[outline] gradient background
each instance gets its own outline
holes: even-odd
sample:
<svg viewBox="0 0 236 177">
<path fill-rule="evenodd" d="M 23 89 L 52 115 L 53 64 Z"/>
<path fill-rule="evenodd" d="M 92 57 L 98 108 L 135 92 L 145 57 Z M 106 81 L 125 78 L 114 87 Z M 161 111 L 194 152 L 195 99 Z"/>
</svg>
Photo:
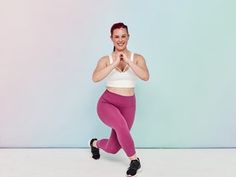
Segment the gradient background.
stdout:
<svg viewBox="0 0 236 177">
<path fill-rule="evenodd" d="M 103 0 L 99 1 L 83 0 L 42 0 L 38 1 L 26 0 L 2 0 L 0 6 L 0 147 L 86 147 L 89 139 L 94 136 L 100 138 L 109 136 L 110 130 L 98 118 L 96 112 L 96 103 L 105 86 L 105 82 L 93 83 L 91 77 L 94 67 L 101 56 L 111 53 L 113 47 L 109 37 L 109 31 L 112 24 L 121 21 L 127 24 L 131 35 L 128 48 L 132 51 L 142 54 L 145 58 L 150 71 L 151 77 L 148 82 L 139 81 L 136 88 L 137 102 L 137 110 L 136 119 L 132 132 L 137 147 L 168 147 L 172 148 L 215 147 L 236 147 L 236 51 L 236 1 L 230 0 L 197 0 L 193 1 L 181 0 L 171 0 L 129 1 L 121 0 L 117 1 Z"/>
</svg>

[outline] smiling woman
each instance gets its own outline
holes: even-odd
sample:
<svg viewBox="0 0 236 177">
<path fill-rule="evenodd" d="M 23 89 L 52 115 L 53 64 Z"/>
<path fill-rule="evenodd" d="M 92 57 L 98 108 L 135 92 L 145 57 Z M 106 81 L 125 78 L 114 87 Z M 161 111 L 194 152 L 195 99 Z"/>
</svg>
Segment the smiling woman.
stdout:
<svg viewBox="0 0 236 177">
<path fill-rule="evenodd" d="M 127 46 L 129 38 L 128 27 L 122 23 L 115 23 L 111 28 L 111 39 L 114 46 L 114 50 L 110 55 L 102 57 L 98 62 L 93 74 L 92 78 L 95 83 L 106 78 L 107 80 L 107 88 L 100 98 L 97 105 L 97 113 L 102 122 L 111 128 L 111 134 L 109 139 L 104 139 L 98 140 L 94 137 L 90 142 L 92 156 L 95 160 L 100 158 L 99 148 L 109 153 L 117 153 L 122 148 L 131 161 L 128 169 L 126 173 L 132 176 L 141 168 L 140 160 L 137 158 L 135 150 L 135 145 L 132 137 L 130 131 L 134 121 L 136 106 L 135 95 L 134 90 L 136 77 L 145 80 L 149 80 L 149 73 L 143 56 L 132 52 L 127 49 Z"/>
<path fill-rule="evenodd" d="M 128 27 L 122 23 L 117 23 L 113 25 L 111 29 L 111 38 L 114 44 L 114 50 L 112 51 L 118 50 L 116 51 L 120 51 L 124 50 L 124 49 L 127 45 L 128 39 L 129 41 L 129 36 Z"/>
</svg>

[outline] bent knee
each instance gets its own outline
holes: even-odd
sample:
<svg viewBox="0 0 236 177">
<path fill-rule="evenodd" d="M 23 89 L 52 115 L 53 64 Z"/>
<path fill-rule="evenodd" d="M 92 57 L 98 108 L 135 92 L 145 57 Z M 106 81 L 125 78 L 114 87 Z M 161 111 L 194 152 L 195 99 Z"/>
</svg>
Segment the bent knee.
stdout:
<svg viewBox="0 0 236 177">
<path fill-rule="evenodd" d="M 118 147 L 110 147 L 109 149 L 109 153 L 115 154 L 122 148 Z"/>
</svg>

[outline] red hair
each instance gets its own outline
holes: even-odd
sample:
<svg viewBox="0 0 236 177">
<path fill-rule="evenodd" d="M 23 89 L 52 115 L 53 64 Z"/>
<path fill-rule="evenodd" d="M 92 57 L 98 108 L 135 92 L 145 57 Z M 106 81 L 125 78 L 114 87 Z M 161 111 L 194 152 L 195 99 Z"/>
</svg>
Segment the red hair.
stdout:
<svg viewBox="0 0 236 177">
<path fill-rule="evenodd" d="M 113 32 L 116 28 L 117 29 L 123 28 L 126 29 L 127 33 L 129 34 L 127 25 L 123 24 L 125 23 L 120 22 L 118 23 L 113 24 L 110 30 L 111 36 L 112 38 Z"/>
</svg>

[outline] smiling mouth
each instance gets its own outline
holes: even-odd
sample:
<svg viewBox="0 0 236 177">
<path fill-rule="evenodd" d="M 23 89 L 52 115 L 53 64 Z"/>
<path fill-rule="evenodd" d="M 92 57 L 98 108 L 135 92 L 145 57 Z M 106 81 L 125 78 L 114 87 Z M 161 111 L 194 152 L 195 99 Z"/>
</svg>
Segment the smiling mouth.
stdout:
<svg viewBox="0 0 236 177">
<path fill-rule="evenodd" d="M 124 43 L 120 44 L 116 44 L 121 47 L 122 45 L 123 47 Z"/>
</svg>

